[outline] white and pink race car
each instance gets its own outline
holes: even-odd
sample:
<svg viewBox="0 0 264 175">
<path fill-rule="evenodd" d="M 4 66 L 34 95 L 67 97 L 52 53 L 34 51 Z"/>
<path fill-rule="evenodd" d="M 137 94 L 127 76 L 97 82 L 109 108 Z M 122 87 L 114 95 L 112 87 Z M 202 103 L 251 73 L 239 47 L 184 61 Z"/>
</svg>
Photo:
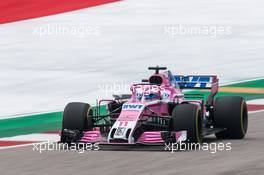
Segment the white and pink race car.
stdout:
<svg viewBox="0 0 264 175">
<path fill-rule="evenodd" d="M 248 113 L 246 103 L 242 97 L 236 96 L 231 96 L 215 97 L 218 91 L 218 80 L 217 76 L 199 76 L 201 75 L 189 76 L 174 75 L 169 71 L 165 71 L 167 67 L 149 67 L 149 70 L 155 70 L 155 73 L 146 80 L 142 80 L 142 83 L 131 85 L 131 94 L 115 95 L 113 99 L 104 99 L 99 101 L 95 107 L 91 107 L 88 103 L 73 102 L 66 105 L 63 115 L 61 138 L 61 142 L 66 143 L 76 143 L 83 142 L 88 143 L 111 144 L 133 144 L 160 145 L 167 143 L 188 142 L 197 143 L 201 143 L 204 137 L 208 135 L 215 134 L 217 138 L 226 139 L 243 139 L 247 131 L 248 119 Z M 190 91 L 184 93 L 184 89 L 206 89 L 210 90 L 210 94 L 206 98 L 201 94 Z M 106 109 L 102 115 L 103 107 Z M 160 70 L 165 70 L 161 74 Z"/>
</svg>

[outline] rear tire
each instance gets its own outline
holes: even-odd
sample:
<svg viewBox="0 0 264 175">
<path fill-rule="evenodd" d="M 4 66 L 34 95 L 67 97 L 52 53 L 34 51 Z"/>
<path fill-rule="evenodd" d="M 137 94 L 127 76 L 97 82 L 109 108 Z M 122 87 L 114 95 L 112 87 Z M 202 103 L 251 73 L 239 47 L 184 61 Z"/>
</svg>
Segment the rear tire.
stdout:
<svg viewBox="0 0 264 175">
<path fill-rule="evenodd" d="M 246 103 L 244 99 L 244 98 L 237 96 L 225 96 L 223 97 L 219 97 L 215 100 L 214 105 L 214 127 L 219 128 L 226 128 L 226 130 L 215 134 L 218 139 L 241 139 L 245 137 L 247 131 L 248 123 L 248 113 Z"/>
<path fill-rule="evenodd" d="M 202 118 L 200 112 L 200 111 L 196 105 L 192 104 L 181 104 L 175 106 L 172 113 L 172 119 L 171 124 L 173 132 L 174 131 L 179 131 L 186 130 L 187 132 L 187 141 L 193 143 L 201 143 L 202 141 Z"/>
</svg>

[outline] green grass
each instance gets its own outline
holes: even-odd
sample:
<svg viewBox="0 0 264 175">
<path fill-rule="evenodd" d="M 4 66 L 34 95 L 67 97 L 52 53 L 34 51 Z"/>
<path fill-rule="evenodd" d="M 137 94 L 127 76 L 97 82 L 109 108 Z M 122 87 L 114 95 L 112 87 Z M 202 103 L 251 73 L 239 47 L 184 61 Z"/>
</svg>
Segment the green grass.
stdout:
<svg viewBox="0 0 264 175">
<path fill-rule="evenodd" d="M 60 130 L 61 126 L 62 116 L 62 112 L 52 112 L 54 113 L 41 114 L 28 116 L 15 118 L 7 119 L 0 120 L 0 138 L 3 137 L 8 137 L 18 135 L 29 134 L 34 133 L 38 133 L 50 131 L 56 131 Z"/>
</svg>

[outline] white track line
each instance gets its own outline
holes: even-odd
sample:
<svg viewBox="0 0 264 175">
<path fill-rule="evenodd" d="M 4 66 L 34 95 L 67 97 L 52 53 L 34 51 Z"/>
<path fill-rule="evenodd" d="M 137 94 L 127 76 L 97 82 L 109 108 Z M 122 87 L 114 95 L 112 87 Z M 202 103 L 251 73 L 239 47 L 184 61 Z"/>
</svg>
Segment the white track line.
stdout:
<svg viewBox="0 0 264 175">
<path fill-rule="evenodd" d="M 23 144 L 11 146 L 8 146 L 0 147 L 0 150 L 10 149 L 24 147 L 28 146 L 32 146 L 37 143 L 31 143 L 29 144 Z"/>
<path fill-rule="evenodd" d="M 247 112 L 250 114 L 252 114 L 264 112 L 264 110 L 255 110 L 257 111 L 253 111 Z"/>
<path fill-rule="evenodd" d="M 42 133 L 32 133 L 34 134 L 20 135 L 15 136 L 11 137 L 8 137 L 0 138 L 0 141 L 23 141 L 36 142 L 49 141 L 47 140 L 52 141 L 58 141 L 60 139 L 59 134 L 55 133 L 54 134 Z"/>
<path fill-rule="evenodd" d="M 35 112 L 25 113 L 21 114 L 17 114 L 9 116 L 0 116 L 0 120 L 7 119 L 17 118 L 30 116 L 35 115 L 48 114 L 50 113 L 61 112 L 63 111 L 58 109 L 56 110 L 49 111 Z"/>
</svg>

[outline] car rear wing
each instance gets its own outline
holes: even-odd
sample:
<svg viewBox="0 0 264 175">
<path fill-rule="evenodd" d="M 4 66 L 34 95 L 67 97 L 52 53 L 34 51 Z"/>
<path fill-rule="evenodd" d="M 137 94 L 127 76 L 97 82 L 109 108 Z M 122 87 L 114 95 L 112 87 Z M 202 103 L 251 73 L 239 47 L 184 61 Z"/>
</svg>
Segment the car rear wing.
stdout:
<svg viewBox="0 0 264 175">
<path fill-rule="evenodd" d="M 190 75 L 186 76 L 180 75 L 174 75 L 174 77 L 176 81 L 182 90 L 183 89 L 211 89 L 216 83 L 218 87 L 218 80 L 217 76 L 213 76 L 197 75 Z"/>
<path fill-rule="evenodd" d="M 208 96 L 206 104 L 211 105 L 213 104 L 214 97 L 218 91 L 218 83 L 219 79 L 214 75 L 190 75 L 186 76 L 180 75 L 174 75 L 175 80 L 178 84 L 181 89 L 206 89 L 211 90 L 211 94 Z"/>
</svg>

